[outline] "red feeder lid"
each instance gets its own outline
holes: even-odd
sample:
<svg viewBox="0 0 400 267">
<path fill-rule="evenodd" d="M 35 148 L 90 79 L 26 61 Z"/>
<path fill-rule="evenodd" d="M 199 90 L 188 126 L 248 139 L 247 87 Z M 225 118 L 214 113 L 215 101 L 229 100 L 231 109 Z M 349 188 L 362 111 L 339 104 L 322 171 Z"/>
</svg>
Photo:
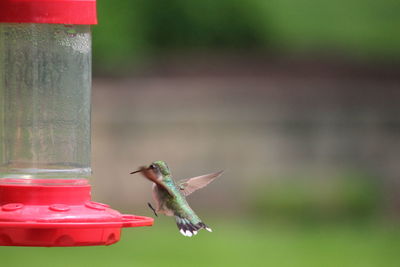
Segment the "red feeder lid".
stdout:
<svg viewBox="0 0 400 267">
<path fill-rule="evenodd" d="M 60 24 L 77 24 L 86 25 L 97 24 L 96 5 L 96 0 L 0 0 L 0 23 L 37 23 Z"/>
</svg>

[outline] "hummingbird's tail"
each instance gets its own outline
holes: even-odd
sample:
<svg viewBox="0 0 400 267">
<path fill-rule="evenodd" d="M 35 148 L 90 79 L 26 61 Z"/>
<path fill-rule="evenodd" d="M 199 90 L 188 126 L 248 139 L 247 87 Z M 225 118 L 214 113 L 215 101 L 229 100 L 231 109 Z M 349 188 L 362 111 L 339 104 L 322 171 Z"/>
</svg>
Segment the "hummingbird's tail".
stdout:
<svg viewBox="0 0 400 267">
<path fill-rule="evenodd" d="M 177 225 L 179 230 L 182 235 L 190 237 L 196 235 L 200 229 L 205 229 L 210 232 L 212 232 L 212 229 L 202 222 L 194 223 L 189 220 L 190 219 L 179 217 L 180 216 L 175 216 Z"/>
</svg>

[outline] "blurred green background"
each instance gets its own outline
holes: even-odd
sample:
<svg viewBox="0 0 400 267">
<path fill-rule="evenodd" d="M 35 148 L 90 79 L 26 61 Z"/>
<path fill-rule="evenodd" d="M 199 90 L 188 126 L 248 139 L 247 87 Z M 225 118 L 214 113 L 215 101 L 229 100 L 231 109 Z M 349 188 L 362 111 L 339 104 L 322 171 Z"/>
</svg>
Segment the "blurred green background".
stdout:
<svg viewBox="0 0 400 267">
<path fill-rule="evenodd" d="M 161 1 L 127 0 L 117 2 L 103 0 L 98 5 L 100 23 L 94 30 L 95 69 L 105 71 L 113 71 L 114 67 L 139 66 L 150 59 L 157 59 L 162 55 L 193 53 L 201 51 L 213 51 L 217 53 L 266 53 L 270 54 L 301 53 L 321 54 L 345 57 L 353 59 L 398 59 L 400 54 L 400 37 L 398 33 L 400 22 L 398 14 L 400 3 L 394 0 L 373 1 L 369 0 L 340 0 L 336 1 L 314 0 L 273 0 L 269 1 L 257 0 L 224 0 L 214 1 L 210 0 L 198 1 L 179 0 Z"/>
<path fill-rule="evenodd" d="M 163 0 L 99 0 L 98 4 L 99 24 L 93 28 L 94 62 L 92 133 L 93 200 L 107 203 L 124 212 L 153 216 L 146 203 L 151 200 L 151 186 L 147 180 L 127 174 L 139 166 L 161 159 L 167 161 L 177 179 L 225 169 L 225 175 L 208 187 L 190 196 L 189 201 L 202 219 L 214 229 L 213 233 L 202 231 L 196 237 L 186 238 L 180 235 L 172 218 L 159 217 L 152 228 L 124 229 L 121 242 L 109 247 L 57 248 L 0 248 L 0 257 L 4 266 L 315 266 L 399 266 L 400 164 L 400 87 L 399 65 L 400 53 L 400 2 L 392 0 L 373 1 L 369 0 L 326 1 L 308 0 L 221 0 L 217 1 Z"/>
</svg>

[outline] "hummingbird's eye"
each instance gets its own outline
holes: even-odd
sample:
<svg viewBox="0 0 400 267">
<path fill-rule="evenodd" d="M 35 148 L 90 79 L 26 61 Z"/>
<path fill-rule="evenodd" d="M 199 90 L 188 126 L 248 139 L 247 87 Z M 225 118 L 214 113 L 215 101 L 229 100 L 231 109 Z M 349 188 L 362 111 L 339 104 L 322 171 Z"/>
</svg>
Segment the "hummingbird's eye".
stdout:
<svg viewBox="0 0 400 267">
<path fill-rule="evenodd" d="M 156 168 L 154 164 L 152 164 L 148 167 L 151 169 L 156 169 Z"/>
</svg>

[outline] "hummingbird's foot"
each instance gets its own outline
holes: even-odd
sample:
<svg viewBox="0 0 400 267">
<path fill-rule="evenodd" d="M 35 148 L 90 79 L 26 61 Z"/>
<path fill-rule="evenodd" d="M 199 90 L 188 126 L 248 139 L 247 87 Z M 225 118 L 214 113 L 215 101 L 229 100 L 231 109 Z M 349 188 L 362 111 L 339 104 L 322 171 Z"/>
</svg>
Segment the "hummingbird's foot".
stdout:
<svg viewBox="0 0 400 267">
<path fill-rule="evenodd" d="M 149 207 L 153 212 L 155 215 L 156 216 L 158 217 L 158 214 L 157 214 L 155 209 L 152 207 L 151 203 L 147 203 Z"/>
</svg>

